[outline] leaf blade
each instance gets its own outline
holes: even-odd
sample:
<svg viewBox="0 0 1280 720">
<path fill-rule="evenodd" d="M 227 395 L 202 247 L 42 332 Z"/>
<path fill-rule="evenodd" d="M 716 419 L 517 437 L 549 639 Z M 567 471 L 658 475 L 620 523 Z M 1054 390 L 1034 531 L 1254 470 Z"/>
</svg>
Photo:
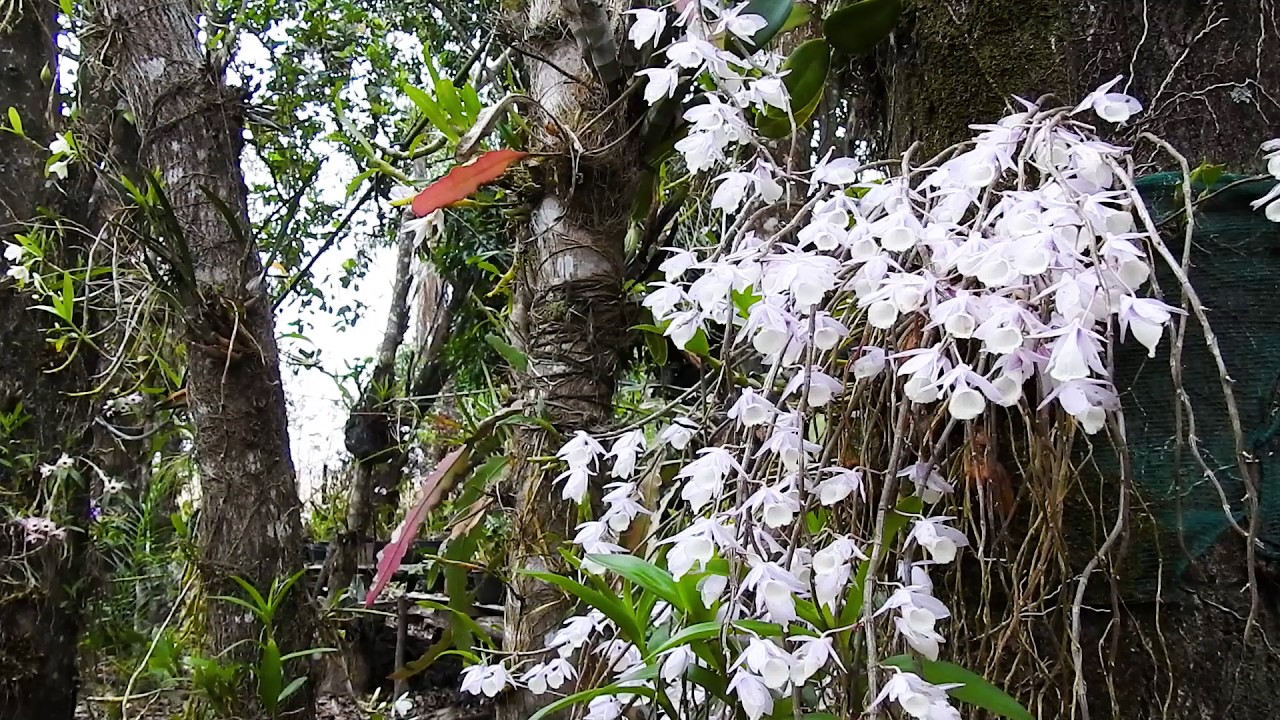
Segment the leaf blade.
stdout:
<svg viewBox="0 0 1280 720">
<path fill-rule="evenodd" d="M 529 153 L 508 149 L 502 149 L 483 153 L 473 162 L 455 167 L 442 177 L 426 187 L 415 196 L 412 202 L 412 210 L 416 217 L 423 217 L 443 207 L 467 198 L 483 185 L 496 179 L 505 173 L 511 164 L 527 156 Z"/>
</svg>

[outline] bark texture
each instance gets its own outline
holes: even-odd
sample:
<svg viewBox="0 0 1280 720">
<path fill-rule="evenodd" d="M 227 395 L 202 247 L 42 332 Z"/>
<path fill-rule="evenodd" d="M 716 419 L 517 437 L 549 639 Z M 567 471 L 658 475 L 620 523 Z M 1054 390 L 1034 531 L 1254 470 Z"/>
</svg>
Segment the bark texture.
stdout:
<svg viewBox="0 0 1280 720">
<path fill-rule="evenodd" d="M 883 92 L 877 99 L 881 146 L 899 153 L 918 140 L 926 146 L 917 157 L 926 157 L 972 135 L 967 125 L 1001 117 L 1011 94 L 1032 100 L 1051 91 L 1061 104 L 1074 104 L 1089 91 L 1120 73 L 1126 75 L 1127 91 L 1142 100 L 1146 111 L 1134 121 L 1133 136 L 1144 129 L 1165 138 L 1195 165 L 1202 161 L 1226 163 L 1228 172 L 1257 172 L 1259 143 L 1277 134 L 1280 120 L 1280 18 L 1273 4 L 1234 1 L 1205 3 L 1182 0 L 1160 3 L 1137 0 L 1084 4 L 1060 0 L 921 0 L 908 4 L 889 48 L 881 50 L 875 61 Z M 1280 704 L 1280 660 L 1264 636 L 1276 632 L 1278 592 L 1265 567 L 1260 569 L 1261 625 L 1247 644 L 1243 637 L 1250 604 L 1243 541 L 1233 535 L 1201 558 L 1180 588 L 1166 587 L 1165 602 L 1121 602 L 1119 616 L 1111 611 L 1107 576 L 1100 572 L 1093 581 L 1099 593 L 1084 614 L 1082 645 L 1089 702 L 1087 715 L 1078 707 L 1074 715 L 1092 718 L 1272 718 Z M 1071 666 L 1049 659 L 1036 669 L 1001 667 L 992 678 L 1058 678 L 1067 689 L 1056 702 L 1039 706 L 1041 717 L 1072 717 Z M 1149 164 L 1143 172 L 1176 169 L 1176 162 L 1147 144 L 1139 147 L 1139 160 Z M 1046 652 L 1057 652 L 1068 638 L 1048 626 L 1035 633 Z M 1112 587 L 1124 580 L 1111 568 Z M 1230 314 L 1216 317 L 1216 322 L 1231 323 Z M 1170 246 L 1181 247 L 1180 229 Z"/>
<path fill-rule="evenodd" d="M 527 405 L 562 432 L 596 428 L 609 419 L 625 324 L 622 287 L 626 218 L 634 189 L 636 150 L 626 141 L 598 157 L 567 157 L 542 166 L 544 194 L 534 204 L 529 227 L 520 244 L 512 334 L 529 359 L 529 369 L 521 378 Z M 529 43 L 543 62 L 529 62 L 529 92 L 553 118 L 539 118 L 548 131 L 535 140 L 534 150 L 572 153 L 565 129 L 574 134 L 588 150 L 603 147 L 626 133 L 626 112 L 612 112 L 592 125 L 589 121 L 610 103 L 605 81 L 611 71 L 608 46 L 618 29 L 622 4 L 613 0 L 599 4 L 581 0 L 531 2 L 524 18 Z M 513 490 L 516 496 L 508 564 L 513 569 L 564 571 L 558 548 L 571 537 L 576 518 L 574 506 L 562 499 L 544 465 L 525 462 L 526 458 L 553 454 L 559 447 L 543 430 L 522 429 L 513 442 Z M 544 647 L 546 635 L 560 624 L 568 607 L 561 590 L 514 573 L 506 602 L 504 648 L 521 652 Z M 540 703 L 532 695 L 516 692 L 506 697 L 497 714 L 501 720 L 526 719 Z"/>
<path fill-rule="evenodd" d="M 242 595 L 228 577 L 237 575 L 265 592 L 274 580 L 286 578 L 302 568 L 300 507 L 287 435 L 286 415 L 271 308 L 260 281 L 262 270 L 247 214 L 246 193 L 239 164 L 242 141 L 241 96 L 224 84 L 223 68 L 210 66 L 197 40 L 196 7 L 180 1 L 107 0 L 100 5 L 98 21 L 110 40 L 108 55 L 115 64 L 115 78 L 135 116 L 140 135 L 142 166 L 155 172 L 173 210 L 174 223 L 167 239 L 180 266 L 189 252 L 189 267 L 174 268 L 179 286 L 172 289 L 184 306 L 189 353 L 188 391 L 201 493 L 199 522 L 200 567 L 207 595 Z M 207 639 L 214 653 L 246 640 L 234 656 L 252 662 L 261 629 L 251 617 L 231 604 L 208 601 Z M 284 653 L 313 646 L 313 611 L 300 585 L 277 615 L 276 639 Z M 311 682 L 289 702 L 295 717 L 311 715 Z M 246 682 L 241 717 L 260 714 L 251 684 Z M 294 661 L 285 673 L 291 677 L 305 673 L 304 661 Z"/>
<path fill-rule="evenodd" d="M 1184 0 L 1157 3 L 1135 0 L 1083 4 L 1061 0 L 921 0 L 907 4 L 889 50 L 877 58 L 883 86 L 883 139 L 891 150 L 902 151 L 917 139 L 925 144 L 924 152 L 934 152 L 972 136 L 967 124 L 1002 116 L 1012 94 L 1031 100 L 1051 92 L 1064 104 L 1074 104 L 1090 90 L 1122 73 L 1127 77 L 1121 87 L 1144 102 L 1145 112 L 1134 120 L 1134 127 L 1165 137 L 1192 155 L 1240 169 L 1253 168 L 1259 143 L 1275 135 L 1280 116 L 1280 33 L 1276 10 L 1271 4 L 1234 0 L 1212 3 Z"/>
<path fill-rule="evenodd" d="M 88 495 L 83 483 L 70 482 L 55 494 L 41 476 L 38 465 L 55 462 L 63 452 L 76 457 L 83 448 L 90 405 L 85 399 L 69 400 L 66 393 L 82 390 L 87 369 L 82 357 L 55 374 L 67 357 L 53 352 L 47 341 L 48 315 L 31 310 L 31 296 L 0 274 L 0 412 L 10 419 L 9 429 L 0 428 L 0 717 L 14 720 L 68 720 L 73 716 L 79 683 L 76 663 L 83 587 L 79 582 Z M 54 134 L 49 107 L 52 87 L 39 76 L 42 66 L 54 67 L 53 7 L 30 3 L 11 5 L 14 14 L 0 18 L 0 104 L 16 110 L 28 139 L 0 132 L 0 249 L 26 231 L 42 207 L 61 207 L 64 202 L 44 174 L 47 146 Z M 30 544 L 16 519 L 32 515 L 49 517 L 64 528 L 65 539 Z M 74 267 L 73 239 L 50 232 L 47 258 L 59 267 Z M 11 264 L 0 259 L 0 272 L 7 272 Z"/>
</svg>

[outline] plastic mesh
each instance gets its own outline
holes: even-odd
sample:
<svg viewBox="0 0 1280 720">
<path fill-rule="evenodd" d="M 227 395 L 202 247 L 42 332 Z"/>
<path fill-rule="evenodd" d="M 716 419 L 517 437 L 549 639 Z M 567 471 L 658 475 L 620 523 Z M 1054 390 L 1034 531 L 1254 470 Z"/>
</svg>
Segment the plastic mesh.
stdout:
<svg viewBox="0 0 1280 720">
<path fill-rule="evenodd" d="M 1225 189 L 1202 205 L 1197 212 L 1189 277 L 1204 305 L 1230 374 L 1248 449 L 1258 459 L 1261 523 L 1258 534 L 1269 552 L 1280 555 L 1280 460 L 1275 453 L 1280 441 L 1280 226 L 1248 206 L 1272 186 L 1263 180 Z M 1176 416 L 1178 401 L 1170 372 L 1171 335 L 1166 333 L 1154 358 L 1148 358 L 1143 347 L 1130 339 L 1116 354 L 1116 373 L 1124 404 L 1131 461 L 1139 498 L 1155 523 L 1155 534 L 1137 534 L 1129 550 L 1128 594 L 1152 597 L 1160 558 L 1166 570 L 1181 575 L 1191 561 L 1212 547 L 1230 527 L 1220 494 L 1184 443 L 1179 447 Z M 1233 514 L 1244 525 L 1247 521 L 1246 487 L 1237 469 L 1232 431 L 1218 371 L 1197 321 L 1191 317 L 1182 351 L 1183 385 L 1190 399 L 1203 460 L 1215 473 Z M 1156 222 L 1174 216 L 1183 206 L 1180 173 L 1162 173 L 1144 178 L 1137 184 Z M 1183 298 L 1176 280 L 1157 258 L 1156 278 L 1168 304 L 1180 307 Z M 1162 227 L 1163 237 L 1175 255 L 1181 258 L 1184 227 L 1179 218 Z M 1215 188 L 1224 188 L 1241 178 L 1223 177 Z M 1182 435 L 1186 437 L 1187 420 L 1184 413 Z"/>
</svg>

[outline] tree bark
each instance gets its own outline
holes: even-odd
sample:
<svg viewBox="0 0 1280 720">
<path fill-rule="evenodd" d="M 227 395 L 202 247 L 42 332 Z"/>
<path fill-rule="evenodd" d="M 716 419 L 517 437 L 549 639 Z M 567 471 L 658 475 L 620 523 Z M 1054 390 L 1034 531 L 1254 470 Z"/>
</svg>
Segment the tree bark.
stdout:
<svg viewBox="0 0 1280 720">
<path fill-rule="evenodd" d="M 1256 173 L 1259 143 L 1280 133 L 1280 52 L 1277 11 L 1273 5 L 1232 0 L 1218 3 L 1128 1 L 1084 4 L 1059 0 L 919 0 L 908 4 L 891 43 L 875 60 L 883 92 L 873 97 L 881 120 L 879 143 L 890 152 L 899 153 L 918 140 L 925 146 L 916 157 L 925 157 L 972 136 L 969 123 L 991 122 L 1005 113 L 1011 94 L 1031 100 L 1053 92 L 1059 105 L 1073 104 L 1100 84 L 1124 73 L 1126 91 L 1143 101 L 1144 110 L 1127 133 L 1149 131 L 1167 140 L 1195 165 L 1203 161 L 1227 164 L 1227 172 Z M 1124 569 L 1114 562 L 1092 581 L 1102 596 L 1083 613 L 1082 634 L 1088 709 L 1076 708 L 1075 714 L 1091 718 L 1273 718 L 1280 703 L 1280 661 L 1263 636 L 1276 628 L 1276 588 L 1262 571 L 1260 626 L 1245 643 L 1245 619 L 1251 612 L 1244 542 L 1233 534 L 1199 559 L 1188 578 L 1168 578 L 1162 602 L 1121 601 L 1116 615 L 1107 591 L 1124 581 Z M 995 679 L 1015 682 L 1025 688 L 1059 680 L 1064 692 L 1042 706 L 1045 717 L 1071 715 L 1073 668 L 1050 657 L 1033 669 L 1009 667 L 1015 649 L 991 660 Z M 1046 654 L 1068 641 L 1060 627 L 1051 627 L 1042 612 L 1024 620 Z M 1177 170 L 1176 162 L 1147 142 L 1138 146 L 1138 160 L 1154 170 Z M 1142 542 L 1140 510 L 1133 514 L 1126 544 Z M 1233 323 L 1231 311 L 1210 316 L 1219 323 Z M 985 622 L 1011 611 L 988 607 Z M 1067 513 L 1067 522 L 1090 523 L 1090 519 Z M 1202 433 L 1228 433 L 1229 428 L 1212 426 Z M 1076 580 L 1070 580 L 1061 592 L 1073 594 Z M 1179 252 L 1181 236 L 1166 239 Z"/>
<path fill-rule="evenodd" d="M 1076 103 L 1089 91 L 1120 74 L 1127 76 L 1121 87 L 1144 103 L 1144 112 L 1132 121 L 1139 128 L 1171 140 L 1195 161 L 1202 159 L 1242 170 L 1254 167 L 1259 143 L 1276 135 L 1280 110 L 1280 46 L 1276 45 L 1277 11 L 1268 4 L 1231 0 L 1214 3 L 1178 0 L 1156 4 L 1139 0 L 1087 4 L 1058 0 L 921 0 L 907 4 L 889 49 L 878 57 L 879 75 L 883 82 L 882 139 L 891 151 L 902 152 L 914 141 L 924 142 L 923 157 L 973 135 L 967 124 L 1002 117 L 1015 95 L 1031 100 L 1052 92 L 1061 104 Z"/>
<path fill-rule="evenodd" d="M 77 461 L 87 446 L 90 400 L 67 395 L 84 389 L 89 369 L 88 350 L 54 373 L 67 359 L 65 352 L 54 352 L 48 342 L 49 314 L 33 311 L 31 295 L 0 273 L 0 411 L 9 421 L 0 430 L 0 679 L 0 716 L 14 720 L 72 719 L 79 687 L 77 654 L 84 586 L 80 581 L 88 508 L 88 469 Z M 37 220 L 40 208 L 75 210 L 71 195 L 61 195 L 44 174 L 47 146 L 56 132 L 50 111 L 51 85 L 41 77 L 41 67 L 56 67 L 53 6 L 18 2 L 7 26 L 0 17 L 0 103 L 15 110 L 27 138 L 0 132 L 0 249 L 16 241 L 15 236 L 30 231 L 26 223 Z M 46 232 L 46 260 L 61 268 L 76 268 L 80 236 L 69 230 Z M 84 474 L 57 487 L 40 475 L 39 464 L 55 462 L 64 452 L 77 460 L 76 469 Z M 43 516 L 62 526 L 62 539 L 29 542 L 18 519 Z M 0 259 L 0 271 L 8 272 L 11 263 Z"/>
<path fill-rule="evenodd" d="M 519 377 L 528 405 L 562 432 L 597 428 L 609 419 L 625 326 L 622 288 L 625 223 L 635 186 L 636 150 L 626 141 L 600 157 L 565 158 L 543 167 L 543 196 L 535 201 L 529 226 L 518 244 L 516 297 L 512 315 L 512 336 L 529 358 L 529 369 Z M 592 3 L 587 0 L 533 3 L 525 19 L 533 52 L 547 62 L 530 61 L 529 91 L 552 118 L 539 118 L 549 130 L 537 138 L 531 150 L 571 152 L 560 123 L 589 149 L 605 146 L 625 134 L 626 113 L 614 113 L 589 127 L 587 122 L 610 102 L 601 77 L 609 68 L 594 65 L 562 25 L 603 24 L 607 32 L 594 37 L 614 37 L 622 8 L 618 2 Z M 510 569 L 566 571 L 557 549 L 571 537 L 576 516 L 574 506 L 561 498 L 552 481 L 557 473 L 524 459 L 553 454 L 559 446 L 541 429 L 523 428 L 513 437 L 511 487 L 516 496 L 508 560 Z M 529 651 L 543 648 L 547 634 L 560 624 L 568 607 L 561 591 L 521 574 L 512 575 L 505 608 L 504 648 L 509 651 Z M 541 702 L 527 692 L 512 692 L 500 704 L 497 715 L 500 720 L 526 719 Z M 607 57 L 607 48 L 598 48 L 593 57 Z"/>
<path fill-rule="evenodd" d="M 97 21 L 112 42 L 108 48 L 123 95 L 134 113 L 142 141 L 140 154 L 144 167 L 154 169 L 173 211 L 175 225 L 168 239 L 177 258 L 189 251 L 190 268 L 175 268 L 181 286 L 174 289 L 184 306 L 189 353 L 188 388 L 201 495 L 198 526 L 200 567 L 207 596 L 243 594 L 228 578 L 239 576 L 265 593 L 274 580 L 287 578 L 302 569 L 300 506 L 291 458 L 271 306 L 261 282 L 262 267 L 252 235 L 239 159 L 242 143 L 241 97 L 225 85 L 222 67 L 211 67 L 198 42 L 195 7 L 176 1 L 109 0 L 101 4 Z M 213 653 L 239 645 L 232 657 L 252 663 L 261 629 L 256 621 L 229 603 L 207 600 L 207 638 Z M 297 586 L 276 616 L 275 638 L 284 654 L 314 646 L 314 614 L 303 586 Z M 288 702 L 292 718 L 312 715 L 312 682 Z M 261 714 L 251 683 L 245 682 L 240 713 L 247 718 Z M 285 675 L 309 674 L 304 661 L 291 662 Z"/>
</svg>

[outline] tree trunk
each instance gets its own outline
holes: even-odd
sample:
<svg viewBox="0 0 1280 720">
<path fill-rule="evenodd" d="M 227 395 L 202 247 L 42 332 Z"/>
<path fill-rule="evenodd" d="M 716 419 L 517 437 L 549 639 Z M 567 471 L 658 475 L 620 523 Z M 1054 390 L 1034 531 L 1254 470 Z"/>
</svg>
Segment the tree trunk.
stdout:
<svg viewBox="0 0 1280 720">
<path fill-rule="evenodd" d="M 395 430 L 396 418 L 384 402 L 386 393 L 395 381 L 395 361 L 409 324 L 409 294 L 413 276 L 411 270 L 415 247 L 412 233 L 401 233 L 398 241 L 396 270 L 387 322 L 377 354 L 371 378 L 351 412 L 345 425 L 345 443 L 354 460 L 345 526 L 331 544 L 326 566 L 331 566 L 328 579 L 328 595 L 334 599 L 349 586 L 356 572 L 358 548 L 366 541 L 371 523 L 374 480 L 376 475 L 386 472 L 397 475 L 403 460 Z"/>
<path fill-rule="evenodd" d="M 636 151 L 626 141 L 601 157 L 562 158 L 544 167 L 543 194 L 534 204 L 529 228 L 518 246 L 516 301 L 512 314 L 512 334 L 529 359 L 528 371 L 520 378 L 528 405 L 563 433 L 600 427 L 609 418 L 625 325 L 622 287 L 625 223 L 634 190 Z M 588 121 L 608 105 L 609 95 L 596 70 L 576 41 L 557 26 L 566 20 L 577 28 L 593 17 L 608 29 L 594 37 L 614 37 L 622 8 L 614 1 L 598 7 L 585 0 L 533 3 L 525 20 L 534 54 L 548 62 L 529 61 L 529 91 L 552 118 L 540 117 L 538 126 L 548 128 L 531 149 L 567 153 L 571 147 L 557 121 L 578 137 L 586 149 L 602 147 L 626 132 L 626 113 L 614 113 L 588 128 Z M 515 500 L 508 563 L 513 572 L 520 569 L 566 571 L 557 549 L 571 537 L 577 511 L 551 483 L 557 473 L 524 459 L 556 453 L 558 442 L 539 429 L 525 428 L 516 433 L 511 454 L 517 460 L 511 476 Z M 504 648 L 511 652 L 544 648 L 546 634 L 560 624 L 568 607 L 560 590 L 520 574 L 513 574 L 505 607 Z M 528 692 L 510 693 L 498 709 L 499 720 L 526 719 L 540 703 Z"/>
<path fill-rule="evenodd" d="M 1145 111 L 1119 132 L 1132 139 L 1145 130 L 1164 138 L 1196 165 L 1203 161 L 1227 164 L 1227 172 L 1256 173 L 1259 143 L 1280 133 L 1280 52 L 1277 10 L 1271 4 L 1236 1 L 1205 3 L 1182 0 L 1160 3 L 1129 1 L 1084 4 L 1059 0 L 919 0 L 908 4 L 891 43 L 875 60 L 884 93 L 874 98 L 883 119 L 879 140 L 884 149 L 899 153 L 918 140 L 925 145 L 916 158 L 925 158 L 973 135 L 968 124 L 991 122 L 1005 114 L 1012 94 L 1031 100 L 1053 92 L 1055 105 L 1074 104 L 1100 84 L 1124 73 L 1124 90 L 1142 101 Z M 1276 628 L 1274 583 L 1260 583 L 1261 625 L 1245 643 L 1245 619 L 1251 610 L 1243 539 L 1232 534 L 1199 558 L 1189 576 L 1175 579 L 1166 569 L 1162 600 L 1120 598 L 1117 615 L 1108 596 L 1125 583 L 1127 566 L 1114 559 L 1092 581 L 1100 596 L 1083 615 L 1081 642 L 1089 708 L 1075 708 L 1077 714 L 1091 718 L 1270 718 L 1280 706 L 1280 661 L 1262 636 Z M 1043 677 L 1025 682 L 1029 668 L 1010 668 L 1014 649 L 992 660 L 993 678 L 1031 686 L 1055 674 L 1065 691 L 1042 707 L 1042 717 L 1071 716 L 1073 668 L 1048 656 L 1029 671 Z M 1050 655 L 1069 640 L 1038 613 L 1028 619 L 1043 655 Z M 1132 515 L 1124 551 L 1141 558 L 1145 502 L 1161 499 L 1145 497 Z M 1155 170 L 1178 170 L 1176 161 L 1150 143 L 1138 143 L 1138 158 Z M 1236 312 L 1216 306 L 1210 294 L 1205 303 L 1222 311 L 1209 317 L 1218 329 L 1241 321 Z M 1204 280 L 1205 263 L 1197 262 L 1190 275 L 1203 297 L 1214 291 Z M 984 628 L 1011 612 L 988 607 Z M 1201 427 L 1204 436 L 1230 432 L 1223 422 Z M 1081 517 L 1067 512 L 1067 523 L 1089 524 L 1087 507 Z M 1165 241 L 1180 254 L 1182 229 Z M 1270 279 L 1255 291 L 1264 295 L 1275 292 Z M 1086 558 L 1097 544 L 1086 529 Z M 1064 595 L 1074 594 L 1077 577 L 1061 588 Z M 1126 412 L 1144 412 L 1126 397 Z M 1188 354 L 1204 345 L 1188 338 Z M 1137 405 L 1161 399 L 1135 397 Z M 1244 359 L 1227 356 L 1228 367 Z M 1083 121 L 1103 124 L 1091 114 Z"/>
<path fill-rule="evenodd" d="M 189 251 L 190 268 L 174 268 L 181 284 L 174 291 L 184 304 L 189 355 L 188 391 L 201 493 L 198 527 L 200 566 L 207 595 L 243 595 L 228 578 L 239 576 L 265 593 L 274 580 L 287 578 L 302 569 L 300 506 L 290 452 L 271 305 L 261 284 L 262 269 L 247 214 L 246 193 L 239 164 L 242 141 L 242 108 L 238 92 L 225 86 L 222 67 L 211 67 L 199 44 L 194 8 L 175 1 L 110 0 L 101 5 L 98 20 L 112 41 L 109 51 L 122 92 L 134 113 L 142 140 L 142 165 L 155 170 L 174 215 L 175 226 L 168 239 L 177 258 Z M 228 602 L 207 601 L 209 650 L 218 653 L 240 643 L 234 657 L 252 664 L 262 629 L 255 620 Z M 284 654 L 313 646 L 314 615 L 303 586 L 297 586 L 276 616 L 274 636 Z M 313 714 L 310 682 L 289 703 L 297 718 Z M 242 712 L 247 717 L 262 713 L 250 683 L 245 682 Z M 286 666 L 286 680 L 308 672 L 305 659 Z"/>
<path fill-rule="evenodd" d="M 5 417 L 0 429 L 0 679 L 0 715 L 8 720 L 69 720 L 73 717 L 79 686 L 77 655 L 83 587 L 81 582 L 90 470 L 78 460 L 86 446 L 90 400 L 67 396 L 84 389 L 88 370 L 87 350 L 67 364 L 66 351 L 54 352 L 48 341 L 50 315 L 33 310 L 29 289 L 19 289 L 14 280 L 0 273 L 0 416 Z M 46 148 L 56 133 L 50 114 L 51 85 L 41 77 L 41 67 L 55 67 L 53 6 L 20 2 L 10 18 L 0 17 L 0 104 L 16 112 L 27 138 L 0 132 L 0 248 L 8 247 L 37 217 L 39 207 L 72 210 L 70 196 L 60 195 L 45 176 Z M 47 232 L 45 260 L 59 268 L 76 268 L 78 234 Z M 33 517 L 47 518 L 61 526 L 60 539 L 30 540 L 18 521 Z M 59 483 L 42 477 L 39 465 L 55 463 L 64 452 L 73 458 L 78 475 Z M 0 271 L 7 273 L 15 264 L 0 259 Z"/>
</svg>

